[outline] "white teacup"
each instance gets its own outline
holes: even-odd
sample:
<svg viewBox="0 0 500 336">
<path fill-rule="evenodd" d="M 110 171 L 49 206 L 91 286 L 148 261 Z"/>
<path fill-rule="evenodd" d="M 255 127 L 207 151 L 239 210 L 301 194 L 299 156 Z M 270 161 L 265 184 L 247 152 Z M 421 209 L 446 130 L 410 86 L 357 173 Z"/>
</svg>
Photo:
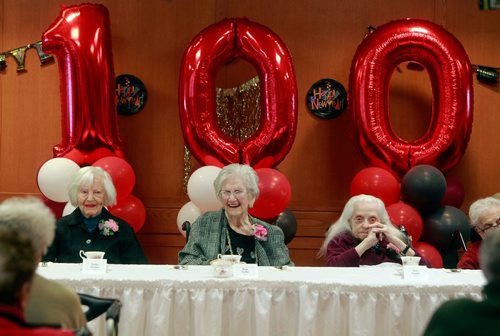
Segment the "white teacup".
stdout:
<svg viewBox="0 0 500 336">
<path fill-rule="evenodd" d="M 233 262 L 227 260 L 219 259 L 212 260 L 211 263 L 210 263 L 215 277 L 225 278 L 233 276 Z"/>
<path fill-rule="evenodd" d="M 403 266 L 418 266 L 420 261 L 421 257 L 417 256 L 403 256 L 401 257 Z"/>
<path fill-rule="evenodd" d="M 79 254 L 82 259 L 103 259 L 104 257 L 105 252 L 97 251 L 85 251 L 81 250 L 80 249 Z"/>
<path fill-rule="evenodd" d="M 239 263 L 241 259 L 241 255 L 226 255 L 218 254 L 217 259 L 231 262 L 233 264 Z"/>
</svg>

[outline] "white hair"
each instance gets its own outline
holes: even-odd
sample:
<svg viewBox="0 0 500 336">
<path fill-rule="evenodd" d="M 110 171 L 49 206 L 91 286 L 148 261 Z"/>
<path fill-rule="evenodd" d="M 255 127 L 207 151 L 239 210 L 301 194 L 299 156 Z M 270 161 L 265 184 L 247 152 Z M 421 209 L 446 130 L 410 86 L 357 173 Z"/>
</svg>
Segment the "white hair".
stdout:
<svg viewBox="0 0 500 336">
<path fill-rule="evenodd" d="M 216 195 L 218 198 L 220 195 L 222 185 L 228 178 L 235 177 L 240 177 L 244 182 L 248 193 L 255 199 L 257 199 L 259 195 L 258 177 L 254 169 L 249 165 L 233 163 L 226 166 L 220 171 L 218 175 L 214 181 L 214 187 Z"/>
<path fill-rule="evenodd" d="M 112 178 L 109 173 L 100 167 L 88 166 L 81 168 L 78 172 L 73 175 L 69 188 L 68 194 L 70 202 L 73 206 L 78 207 L 78 192 L 81 186 L 89 186 L 93 184 L 95 179 L 97 178 L 101 179 L 105 191 L 105 195 L 103 205 L 106 206 L 111 206 L 116 204 L 116 189 L 113 183 Z"/>
<path fill-rule="evenodd" d="M 32 197 L 14 197 L 4 200 L 0 205 L 0 226 L 23 234 L 30 238 L 35 253 L 44 254 L 47 247 L 52 244 L 55 233 L 55 217 L 51 210 L 38 198 Z"/>
<path fill-rule="evenodd" d="M 480 224 L 479 218 L 485 213 L 491 209 L 496 207 L 500 209 L 500 200 L 493 197 L 488 197 L 479 199 L 472 203 L 469 209 L 470 227 L 474 227 Z"/>
</svg>

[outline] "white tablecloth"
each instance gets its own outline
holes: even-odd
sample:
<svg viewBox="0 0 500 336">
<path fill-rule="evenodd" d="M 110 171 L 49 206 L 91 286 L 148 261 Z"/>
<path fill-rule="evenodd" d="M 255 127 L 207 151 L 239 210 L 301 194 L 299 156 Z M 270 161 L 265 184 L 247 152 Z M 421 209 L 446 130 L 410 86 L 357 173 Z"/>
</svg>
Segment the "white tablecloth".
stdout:
<svg viewBox="0 0 500 336">
<path fill-rule="evenodd" d="M 123 303 L 119 328 L 119 336 L 162 335 L 188 336 L 193 335 L 263 336 L 270 335 L 298 336 L 345 335 L 421 335 L 431 315 L 440 304 L 448 299 L 467 296 L 480 300 L 485 279 L 480 271 L 451 272 L 441 269 L 429 269 L 430 274 L 427 280 L 410 281 L 401 277 L 401 267 L 365 267 L 357 268 L 295 267 L 282 270 L 269 267 L 258 267 L 259 279 L 230 278 L 226 279 L 213 278 L 210 266 L 189 266 L 187 270 L 180 270 L 168 265 L 108 265 L 107 273 L 102 275 L 90 275 L 81 273 L 81 264 L 49 264 L 45 267 L 38 267 L 38 273 L 48 278 L 62 281 L 77 291 L 103 297 L 119 298 Z M 100 330 L 95 330 L 97 335 L 102 335 Z"/>
</svg>

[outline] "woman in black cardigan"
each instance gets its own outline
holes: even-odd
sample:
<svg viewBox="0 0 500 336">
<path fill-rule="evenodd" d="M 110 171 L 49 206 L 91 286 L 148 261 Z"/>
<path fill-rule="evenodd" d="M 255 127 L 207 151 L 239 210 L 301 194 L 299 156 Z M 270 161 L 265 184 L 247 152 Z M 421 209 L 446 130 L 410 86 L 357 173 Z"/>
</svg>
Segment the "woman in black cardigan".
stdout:
<svg viewBox="0 0 500 336">
<path fill-rule="evenodd" d="M 112 215 L 105 207 L 116 204 L 116 191 L 111 177 L 106 171 L 99 167 L 88 166 L 80 169 L 73 177 L 69 190 L 69 197 L 71 204 L 77 208 L 70 214 L 59 219 L 57 223 L 55 238 L 47 253 L 43 258 L 43 261 L 48 261 L 66 263 L 78 263 L 82 261 L 78 251 L 103 251 L 108 263 L 117 264 L 146 264 L 147 260 L 133 229 L 128 223 L 121 219 Z"/>
</svg>

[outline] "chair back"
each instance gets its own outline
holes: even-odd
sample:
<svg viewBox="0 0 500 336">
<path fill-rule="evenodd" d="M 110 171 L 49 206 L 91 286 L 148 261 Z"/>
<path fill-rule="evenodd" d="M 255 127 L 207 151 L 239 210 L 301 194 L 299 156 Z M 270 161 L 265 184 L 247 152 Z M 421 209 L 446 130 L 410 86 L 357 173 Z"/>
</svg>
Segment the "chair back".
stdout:
<svg viewBox="0 0 500 336">
<path fill-rule="evenodd" d="M 186 232 L 185 238 L 186 236 L 186 244 L 189 238 L 189 234 L 191 229 L 191 223 L 188 221 L 186 221 L 182 224 L 181 229 Z"/>
<path fill-rule="evenodd" d="M 88 294 L 78 293 L 82 306 L 86 306 L 88 308 L 85 312 L 85 314 L 87 321 L 91 321 L 96 318 L 105 313 L 106 315 L 106 332 L 108 336 L 114 336 L 118 334 L 118 326 L 121 308 L 122 304 L 118 299 L 107 298 L 103 298 L 94 296 Z"/>
</svg>

